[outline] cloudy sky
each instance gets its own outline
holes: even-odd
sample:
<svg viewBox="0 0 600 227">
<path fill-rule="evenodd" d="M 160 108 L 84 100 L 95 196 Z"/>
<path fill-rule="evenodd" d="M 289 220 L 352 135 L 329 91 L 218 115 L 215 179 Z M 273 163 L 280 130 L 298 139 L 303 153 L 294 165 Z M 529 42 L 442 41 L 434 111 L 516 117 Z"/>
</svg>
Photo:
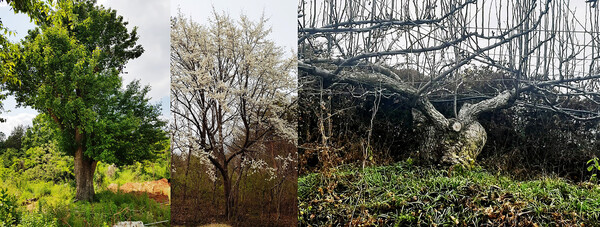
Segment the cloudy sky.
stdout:
<svg viewBox="0 0 600 227">
<path fill-rule="evenodd" d="M 170 5 L 169 1 L 159 0 L 129 0 L 125 1 L 113 0 L 99 0 L 98 3 L 116 10 L 118 14 L 123 16 L 125 20 L 129 22 L 128 28 L 138 27 L 139 38 L 138 43 L 144 47 L 145 51 L 142 56 L 129 62 L 126 66 L 125 71 L 127 73 L 122 75 L 124 80 L 124 85 L 135 79 L 139 79 L 143 85 L 147 85 L 151 86 L 151 90 L 149 94 L 153 103 L 160 103 L 162 108 L 162 114 L 165 119 L 169 117 L 169 87 L 170 83 L 169 70 L 169 23 Z M 26 125 L 31 125 L 31 119 L 37 115 L 37 112 L 29 108 L 15 108 L 16 102 L 11 97 L 3 101 L 5 111 L 0 114 L 1 117 L 8 120 L 4 123 L 0 123 L 0 131 L 7 135 L 11 132 L 14 127 L 21 124 Z M 4 25 L 18 34 L 9 39 L 13 41 L 18 41 L 27 34 L 27 30 L 33 27 L 26 15 L 21 14 L 15 15 L 3 1 L 0 5 L 0 16 Z"/>
<path fill-rule="evenodd" d="M 239 19 L 240 14 L 244 14 L 249 18 L 256 21 L 263 15 L 269 20 L 268 24 L 272 27 L 272 32 L 270 38 L 290 54 L 297 49 L 297 1 L 283 0 L 255 0 L 251 1 L 229 0 L 206 0 L 202 1 L 192 0 L 171 0 L 171 15 L 176 16 L 180 10 L 183 15 L 190 17 L 195 21 L 202 24 L 208 23 L 207 19 L 212 16 L 213 8 L 217 13 L 221 13 L 225 12 L 235 19 Z"/>
</svg>

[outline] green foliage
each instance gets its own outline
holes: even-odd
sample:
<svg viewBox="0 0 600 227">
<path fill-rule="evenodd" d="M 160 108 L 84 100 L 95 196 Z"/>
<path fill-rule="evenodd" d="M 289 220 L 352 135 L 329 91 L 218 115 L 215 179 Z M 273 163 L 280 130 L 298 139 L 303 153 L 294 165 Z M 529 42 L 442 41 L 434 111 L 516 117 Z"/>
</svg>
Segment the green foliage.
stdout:
<svg viewBox="0 0 600 227">
<path fill-rule="evenodd" d="M 591 175 L 590 181 L 596 182 L 598 181 L 597 176 L 598 171 L 600 171 L 600 166 L 599 159 L 596 157 L 595 157 L 590 160 L 587 161 L 588 166 L 589 165 L 587 169 L 589 173 L 590 172 L 593 172 L 592 177 Z"/>
<path fill-rule="evenodd" d="M 20 57 L 14 50 L 15 46 L 10 43 L 7 38 L 7 35 L 14 35 L 14 32 L 4 26 L 1 19 L 0 22 L 0 39 L 0 85 L 5 83 L 19 84 L 19 80 L 13 75 L 15 63 L 15 59 Z M 41 1 L 35 0 L 20 1 L 10 0 L 6 0 L 7 2 L 15 13 L 26 13 L 37 23 L 45 20 L 45 16 L 49 9 L 48 5 Z M 4 99 L 4 95 L 0 94 L 0 100 Z M 0 110 L 2 110 L 2 104 L 0 101 Z M 2 87 L 0 86 L 0 91 L 2 91 Z M 0 122 L 4 121 L 0 118 Z"/>
<path fill-rule="evenodd" d="M 491 174 L 481 169 L 454 171 L 415 166 L 410 169 L 405 161 L 394 165 L 367 168 L 363 170 L 351 168 L 339 169 L 329 175 L 316 173 L 300 177 L 298 186 L 299 214 L 298 219 L 301 225 L 323 226 L 340 224 L 367 225 L 429 226 L 434 225 L 502 225 L 516 222 L 520 225 L 570 225 L 581 224 L 592 225 L 600 220 L 600 186 L 587 184 L 573 185 L 559 178 L 546 178 L 528 181 L 516 181 L 504 176 Z"/>
<path fill-rule="evenodd" d="M 101 192 L 98 199 L 103 201 L 73 204 L 73 198 L 75 194 L 73 175 L 73 159 L 67 156 L 61 151 L 57 140 L 58 130 L 52 120 L 44 114 L 39 114 L 33 121 L 32 127 L 28 128 L 22 138 L 22 151 L 10 147 L 1 157 L 9 157 L 7 166 L 0 165 L 0 185 L 7 187 L 5 195 L 10 195 L 17 213 L 22 213 L 21 221 L 12 223 L 19 226 L 56 226 L 68 223 L 74 227 L 87 222 L 101 227 L 105 223 L 109 226 L 115 221 L 123 221 L 133 219 L 142 219 L 154 222 L 168 219 L 169 207 L 157 204 L 146 197 L 138 198 L 132 195 L 113 195 L 108 192 Z M 98 186 L 106 186 L 111 183 L 119 182 L 123 184 L 127 182 L 138 182 L 168 177 L 170 153 L 168 149 L 169 140 L 165 139 L 159 143 L 166 148 L 158 152 L 156 162 L 145 161 L 141 163 L 114 168 L 113 178 L 105 177 L 105 182 Z M 106 174 L 109 165 L 100 162 L 95 176 Z M 35 207 L 33 210 L 26 210 L 26 206 Z M 104 187 L 100 187 L 96 191 L 103 191 Z M 105 212 L 101 215 L 94 215 L 94 214 Z M 71 212 L 76 209 L 79 213 Z"/>
<path fill-rule="evenodd" d="M 154 151 L 162 149 L 157 143 L 167 136 L 162 129 L 166 123 L 158 118 L 160 111 L 158 106 L 150 105 L 147 97 L 148 87 L 141 87 L 136 80 L 122 90 L 120 73 L 124 64 L 128 61 L 141 55 L 143 48 L 135 44 L 138 38 L 135 30 L 128 32 L 122 17 L 116 15 L 116 11 L 93 5 L 95 1 L 84 1 L 73 3 L 69 1 L 59 1 L 55 10 L 49 14 L 50 23 L 30 31 L 28 36 L 19 44 L 19 52 L 22 56 L 17 63 L 15 71 L 22 83 L 20 86 L 12 85 L 7 86 L 19 103 L 27 105 L 51 117 L 59 130 L 61 150 L 71 155 L 82 143 L 86 146 L 85 155 L 95 160 L 123 165 L 131 164 L 135 161 L 154 158 Z M 83 137 L 80 142 L 76 139 L 79 134 Z"/>
<path fill-rule="evenodd" d="M 8 179 L 11 174 L 20 174 L 22 178 L 32 181 L 39 180 L 58 182 L 65 182 L 73 177 L 73 161 L 69 157 L 65 157 L 60 151 L 56 137 L 57 131 L 50 119 L 43 114 L 40 114 L 33 119 L 33 126 L 28 128 L 20 127 L 15 128 L 11 134 L 8 148 L 0 152 L 0 163 L 4 168 L 0 169 L 0 179 Z"/>
<path fill-rule="evenodd" d="M 152 181 L 164 178 L 170 179 L 170 150 L 167 148 L 158 153 L 157 159 L 150 161 L 137 162 L 132 165 L 118 167 L 114 165 L 101 162 L 98 163 L 94 179 L 96 185 L 98 190 L 102 189 L 106 189 L 108 185 L 114 183 L 118 185 L 122 185 L 128 182 L 135 182 Z M 168 143 L 170 140 L 166 140 L 162 143 Z"/>
<path fill-rule="evenodd" d="M 19 164 L 14 161 L 16 160 L 22 156 L 22 155 L 21 151 L 13 148 L 7 148 L 9 149 L 5 149 L 3 154 L 1 156 L 2 159 L 0 161 L 2 162 L 3 166 L 7 168 L 12 167 L 19 168 L 17 165 Z"/>
<path fill-rule="evenodd" d="M 23 160 L 25 170 L 23 175 L 32 180 L 38 179 L 47 181 L 60 182 L 65 182 L 70 179 L 73 179 L 73 161 L 68 157 L 63 156 L 58 149 L 56 142 L 48 144 L 38 147 L 34 147 L 27 150 L 26 153 L 27 158 Z"/>
<path fill-rule="evenodd" d="M 20 214 L 17 210 L 17 203 L 16 198 L 8 193 L 8 190 L 4 189 L 5 188 L 0 188 L 0 226 L 10 226 L 13 224 L 18 223 L 20 215 Z"/>
<path fill-rule="evenodd" d="M 4 148 L 13 148 L 19 150 L 21 149 L 22 145 L 21 143 L 27 129 L 28 128 L 22 125 L 20 125 L 15 127 L 11 133 L 6 139 L 3 144 Z"/>
<path fill-rule="evenodd" d="M 15 210 L 24 213 L 22 220 L 11 223 L 23 226 L 55 226 L 59 224 L 74 226 L 108 226 L 117 221 L 136 219 L 149 222 L 168 219 L 170 209 L 144 197 L 103 192 L 98 195 L 99 203 L 71 203 L 75 194 L 73 176 L 73 159 L 63 155 L 73 155 L 77 146 L 86 147 L 84 154 L 96 160 L 124 165 L 161 156 L 165 146 L 166 133 L 162 129 L 166 123 L 158 118 L 160 111 L 157 105 L 150 105 L 147 96 L 149 87 L 142 87 L 136 80 L 123 89 L 120 75 L 126 62 L 142 55 L 142 47 L 136 44 L 138 38 L 135 27 L 130 33 L 122 17 L 117 15 L 116 11 L 93 5 L 95 0 L 46 2 L 35 1 L 8 1 L 15 11 L 27 13 L 39 27 L 29 31 L 27 37 L 18 44 L 8 43 L 3 35 L 0 39 L 0 76 L 2 89 L 7 88 L 20 105 L 28 105 L 42 113 L 34 120 L 32 129 L 22 130 L 19 137 L 2 138 L 0 174 L 0 185 L 8 188 L 5 194 L 13 194 L 14 207 L 23 204 Z M 25 205 L 35 207 L 35 211 L 26 210 Z M 134 173 L 147 178 L 137 169 L 133 169 Z"/>
<path fill-rule="evenodd" d="M 87 222 L 87 226 L 103 226 L 107 223 L 110 227 L 120 221 L 132 220 L 141 221 L 145 223 L 149 223 L 166 220 L 170 220 L 170 211 L 169 207 L 158 203 L 144 195 L 139 196 L 130 194 L 116 193 L 108 191 L 103 191 L 96 195 L 97 202 L 92 203 L 86 202 L 80 202 L 63 206 L 57 207 L 49 211 L 53 216 L 71 226 L 85 226 Z"/>
<path fill-rule="evenodd" d="M 90 226 L 102 226 L 106 223 L 109 227 L 117 221 L 135 220 L 142 220 L 146 223 L 167 220 L 170 215 L 170 207 L 158 203 L 144 195 L 138 195 L 115 193 L 100 189 L 95 202 L 83 202 L 73 203 L 73 198 L 75 194 L 74 181 L 70 179 L 63 183 L 56 183 L 52 181 L 44 181 L 50 177 L 41 176 L 33 180 L 26 171 L 16 172 L 12 171 L 6 174 L 6 178 L 0 178 L 0 185 L 7 187 L 5 195 L 13 195 L 9 197 L 18 214 L 22 213 L 21 221 L 13 223 L 22 226 L 39 226 L 43 223 L 48 226 L 66 225 L 65 222 L 72 226 L 79 226 L 85 223 L 95 223 Z M 130 166 L 126 166 L 116 169 L 114 175 L 119 177 L 113 181 L 109 179 L 106 183 L 112 183 L 116 181 L 129 182 L 138 182 L 144 179 L 151 179 L 153 175 L 148 175 L 152 170 L 145 174 L 141 173 L 142 163 Z M 36 209 L 26 210 L 25 206 L 32 206 Z M 159 163 L 146 163 L 153 164 L 158 168 Z M 99 167 L 97 174 L 103 172 Z M 0 171 L 7 171 L 4 167 Z"/>
<path fill-rule="evenodd" d="M 129 60 L 139 57 L 144 51 L 141 45 L 135 43 L 138 41 L 137 27 L 134 27 L 131 32 L 127 31 L 128 22 L 124 21 L 122 16 L 118 15 L 116 11 L 112 9 L 107 9 L 102 6 L 94 5 L 96 0 L 84 0 L 71 6 L 66 3 L 62 5 L 71 8 L 73 12 L 64 11 L 65 15 L 61 19 L 63 23 L 73 26 L 68 28 L 71 34 L 84 45 L 88 52 L 92 52 L 97 49 L 101 50 L 100 53 L 97 68 L 102 70 L 107 69 L 117 69 L 121 71 Z"/>
<path fill-rule="evenodd" d="M 56 184 L 52 182 L 38 181 L 34 182 L 29 182 L 23 185 L 17 185 L 18 188 L 20 188 L 20 193 L 19 200 L 25 203 L 29 200 L 37 200 L 38 201 L 37 205 L 39 210 L 43 210 L 44 206 L 53 207 L 65 205 L 70 204 L 75 193 L 71 183 Z"/>
<path fill-rule="evenodd" d="M 163 129 L 166 125 L 165 121 L 159 119 L 160 109 L 158 105 L 151 105 L 147 96 L 150 87 L 142 87 L 137 80 L 129 84 L 125 89 L 121 89 L 122 81 L 120 74 L 124 66 L 129 60 L 139 57 L 143 52 L 143 48 L 136 44 L 138 38 L 135 27 L 130 33 L 122 17 L 117 15 L 116 11 L 97 6 L 93 0 L 82 1 L 57 1 L 48 12 L 37 28 L 29 31 L 27 36 L 12 50 L 17 56 L 13 72 L 20 80 L 21 84 L 6 84 L 20 105 L 27 105 L 46 115 L 39 119 L 39 127 L 32 134 L 52 132 L 38 137 L 33 136 L 24 142 L 28 148 L 26 152 L 29 157 L 28 162 L 20 161 L 19 170 L 28 169 L 26 174 L 48 177 L 55 181 L 66 180 L 72 177 L 72 173 L 65 170 L 72 167 L 69 162 L 55 156 L 57 150 L 72 156 L 76 156 L 76 151 L 83 151 L 83 155 L 92 160 L 123 165 L 156 158 L 156 152 L 164 148 L 162 141 L 167 138 Z M 78 194 L 79 199 L 89 199 L 93 196 Z M 35 165 L 38 163 L 52 163 L 57 165 L 51 166 Z M 89 171 L 92 165 L 80 165 Z M 76 190 L 91 191 L 89 187 Z M 40 174 L 48 171 L 52 174 Z"/>
<path fill-rule="evenodd" d="M 2 154 L 2 150 L 4 149 L 4 142 L 6 138 L 5 134 L 2 132 L 0 132 L 0 154 Z"/>
<path fill-rule="evenodd" d="M 23 138 L 22 139 L 22 148 L 25 150 L 31 149 L 30 148 L 43 146 L 50 143 L 54 143 L 58 134 L 59 130 L 56 125 L 48 115 L 42 113 L 37 115 L 32 121 L 32 126 L 27 129 Z"/>
<path fill-rule="evenodd" d="M 23 13 L 28 14 L 32 21 L 39 25 L 40 25 L 46 22 L 47 17 L 50 10 L 50 6 L 44 1 L 36 0 L 28 0 L 24 1 L 14 0 L 6 0 L 7 2 L 12 8 L 15 13 Z"/>
<path fill-rule="evenodd" d="M 57 227 L 58 223 L 57 218 L 51 216 L 43 213 L 37 213 L 33 212 L 35 213 L 28 213 L 24 214 L 21 221 L 17 226 L 18 227 Z"/>
<path fill-rule="evenodd" d="M 118 165 L 130 165 L 137 161 L 152 159 L 156 158 L 158 153 L 166 148 L 165 143 L 162 142 L 167 139 L 166 134 L 162 129 L 167 123 L 159 119 L 160 113 L 160 109 L 158 105 L 150 105 L 149 100 L 146 96 L 149 90 L 149 86 L 143 88 L 139 85 L 139 81 L 135 81 L 128 85 L 125 90 L 114 95 L 105 100 L 106 104 L 99 106 L 96 112 L 100 117 L 97 121 L 92 122 L 93 132 L 91 132 L 86 144 L 87 149 L 85 154 L 97 160 Z"/>
</svg>

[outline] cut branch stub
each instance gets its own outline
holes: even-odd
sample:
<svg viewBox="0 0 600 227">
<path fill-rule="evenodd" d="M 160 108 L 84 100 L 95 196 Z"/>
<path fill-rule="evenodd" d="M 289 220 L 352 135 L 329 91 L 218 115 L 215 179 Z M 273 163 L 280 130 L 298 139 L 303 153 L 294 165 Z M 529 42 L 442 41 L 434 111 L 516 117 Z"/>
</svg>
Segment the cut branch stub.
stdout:
<svg viewBox="0 0 600 227">
<path fill-rule="evenodd" d="M 446 151 L 441 160 L 442 163 L 455 164 L 459 164 L 471 168 L 475 163 L 476 157 L 478 156 L 486 142 L 487 138 L 487 134 L 482 125 L 476 121 L 469 123 L 462 131 L 459 131 L 457 136 L 453 138 L 451 137 L 447 137 L 442 146 L 446 146 Z"/>
<path fill-rule="evenodd" d="M 487 134 L 482 125 L 476 121 L 471 122 L 467 124 L 456 119 L 448 119 L 452 123 L 446 128 L 441 128 L 431 125 L 425 126 L 423 135 L 425 136 L 418 154 L 418 158 L 427 163 L 435 163 L 445 165 L 454 165 L 459 164 L 469 168 L 473 166 L 477 157 L 485 144 L 487 139 Z"/>
</svg>

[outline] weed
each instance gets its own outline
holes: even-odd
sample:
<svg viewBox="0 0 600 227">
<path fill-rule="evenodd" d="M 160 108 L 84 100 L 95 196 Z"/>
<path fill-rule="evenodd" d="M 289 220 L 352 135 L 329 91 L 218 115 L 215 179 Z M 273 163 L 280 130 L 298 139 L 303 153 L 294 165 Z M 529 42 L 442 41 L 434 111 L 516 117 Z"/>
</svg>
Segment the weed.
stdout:
<svg viewBox="0 0 600 227">
<path fill-rule="evenodd" d="M 0 226 L 10 226 L 14 224 L 19 222 L 20 214 L 17 210 L 17 202 L 15 197 L 9 194 L 7 189 L 1 188 L 0 191 Z"/>
<path fill-rule="evenodd" d="M 557 177 L 546 177 L 541 179 L 528 181 L 517 181 L 505 176 L 492 174 L 481 168 L 447 170 L 416 166 L 409 161 L 387 166 L 360 168 L 340 168 L 326 175 L 313 173 L 303 176 L 298 179 L 299 221 L 301 225 L 323 226 L 336 225 L 394 225 L 398 226 L 413 225 L 512 225 L 516 223 L 520 225 L 560 225 L 591 224 L 600 222 L 600 187 L 596 186 L 587 187 L 573 184 Z"/>
<path fill-rule="evenodd" d="M 592 177 L 591 175 L 590 181 L 595 182 L 597 182 L 597 172 L 600 171 L 600 166 L 599 159 L 596 157 L 595 157 L 588 161 L 587 162 L 588 166 L 589 165 L 587 169 L 589 173 L 590 172 L 593 172 Z"/>
</svg>

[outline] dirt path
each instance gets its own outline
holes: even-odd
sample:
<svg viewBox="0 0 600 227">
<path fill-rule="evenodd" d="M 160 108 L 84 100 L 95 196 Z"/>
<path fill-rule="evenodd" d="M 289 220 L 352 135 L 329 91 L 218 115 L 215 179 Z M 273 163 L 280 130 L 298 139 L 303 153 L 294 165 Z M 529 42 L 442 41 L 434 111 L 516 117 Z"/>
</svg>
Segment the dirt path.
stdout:
<svg viewBox="0 0 600 227">
<path fill-rule="evenodd" d="M 119 188 L 118 185 L 113 183 L 108 186 L 108 189 L 114 192 L 120 191 L 125 193 L 140 194 L 147 193 L 150 199 L 152 199 L 160 203 L 170 203 L 170 184 L 167 179 L 164 178 L 156 181 L 136 182 L 129 182 L 122 185 Z"/>
</svg>

